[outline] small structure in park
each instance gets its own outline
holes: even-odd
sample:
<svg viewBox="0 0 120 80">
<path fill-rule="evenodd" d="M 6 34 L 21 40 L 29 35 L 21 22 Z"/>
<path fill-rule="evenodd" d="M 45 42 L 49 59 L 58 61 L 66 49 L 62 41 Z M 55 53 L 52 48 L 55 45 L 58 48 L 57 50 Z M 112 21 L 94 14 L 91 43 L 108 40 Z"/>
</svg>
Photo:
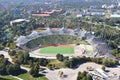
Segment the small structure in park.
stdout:
<svg viewBox="0 0 120 80">
<path fill-rule="evenodd" d="M 38 13 L 32 14 L 32 16 L 41 17 L 48 17 L 55 13 L 59 13 L 62 12 L 62 9 L 55 9 L 57 10 L 47 11 L 42 13 Z"/>
<path fill-rule="evenodd" d="M 22 22 L 26 21 L 24 22 L 29 22 L 29 20 L 23 19 L 18 19 L 10 21 L 10 24 L 12 27 L 13 23 L 18 23 Z"/>
</svg>

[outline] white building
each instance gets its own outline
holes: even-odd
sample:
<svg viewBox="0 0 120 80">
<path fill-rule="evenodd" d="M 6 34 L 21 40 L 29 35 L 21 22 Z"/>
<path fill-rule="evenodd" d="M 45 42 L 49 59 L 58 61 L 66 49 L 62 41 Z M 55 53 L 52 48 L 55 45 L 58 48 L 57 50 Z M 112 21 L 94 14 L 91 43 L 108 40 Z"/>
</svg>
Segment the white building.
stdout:
<svg viewBox="0 0 120 80">
<path fill-rule="evenodd" d="M 10 24 L 12 27 L 13 23 L 18 23 L 22 22 L 26 21 L 24 22 L 29 22 L 29 20 L 23 19 L 18 19 L 10 21 Z"/>
</svg>

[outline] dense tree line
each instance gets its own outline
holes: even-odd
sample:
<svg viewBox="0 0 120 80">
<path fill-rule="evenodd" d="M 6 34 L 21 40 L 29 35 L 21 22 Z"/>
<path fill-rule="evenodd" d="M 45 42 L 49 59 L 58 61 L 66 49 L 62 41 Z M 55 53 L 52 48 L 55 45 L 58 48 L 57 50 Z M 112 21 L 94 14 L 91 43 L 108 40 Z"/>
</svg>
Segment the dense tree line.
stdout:
<svg viewBox="0 0 120 80">
<path fill-rule="evenodd" d="M 29 65 L 30 67 L 34 66 L 34 63 L 37 63 L 41 66 L 46 66 L 49 62 L 49 60 L 44 58 L 34 58 L 30 57 L 29 53 L 25 51 L 21 50 L 14 51 L 13 49 L 13 51 L 9 51 L 9 54 L 14 54 L 11 56 L 14 56 L 13 61 L 15 63 L 26 65 Z"/>
<path fill-rule="evenodd" d="M 112 52 L 112 54 L 118 58 L 120 58 L 120 49 L 118 47 L 117 49 L 113 49 Z"/>
<path fill-rule="evenodd" d="M 8 61 L 9 60 L 3 57 L 5 56 L 1 55 L 0 56 L 0 75 L 16 75 L 20 74 L 22 70 L 21 69 L 19 64 L 15 63 L 16 64 L 12 64 Z"/>
<path fill-rule="evenodd" d="M 87 62 L 94 62 L 98 64 L 101 64 L 108 67 L 114 67 L 114 66 L 119 64 L 118 60 L 114 59 L 104 58 L 93 58 L 82 56 L 84 57 L 74 57 L 70 59 L 63 56 L 64 55 L 58 54 L 56 57 L 58 60 L 63 62 L 65 66 L 70 68 L 74 68 L 79 65 Z"/>
<path fill-rule="evenodd" d="M 31 74 L 34 78 L 35 77 L 39 76 L 40 66 L 47 66 L 49 62 L 49 60 L 44 58 L 34 58 L 30 57 L 29 53 L 25 51 L 21 50 L 10 50 L 8 51 L 9 55 L 10 55 L 14 58 L 12 59 L 15 64 L 18 65 L 18 64 L 21 65 L 28 65 L 28 66 L 30 69 L 29 74 L 30 72 L 30 76 Z M 10 73 L 12 73 L 11 68 L 17 67 L 15 66 L 10 65 L 6 67 L 11 67 L 6 69 L 9 71 L 10 70 L 9 74 Z M 13 73 L 14 75 L 14 72 Z"/>
<path fill-rule="evenodd" d="M 89 58 L 83 57 L 82 58 L 78 57 L 79 58 L 73 58 L 69 61 L 71 62 L 70 67 L 72 67 L 72 68 L 76 66 L 78 65 L 76 64 L 81 64 L 87 62 L 95 62 L 95 63 L 104 65 L 108 67 L 112 67 L 120 63 L 115 59 L 111 59 L 103 58 L 91 58 L 87 57 Z"/>
</svg>

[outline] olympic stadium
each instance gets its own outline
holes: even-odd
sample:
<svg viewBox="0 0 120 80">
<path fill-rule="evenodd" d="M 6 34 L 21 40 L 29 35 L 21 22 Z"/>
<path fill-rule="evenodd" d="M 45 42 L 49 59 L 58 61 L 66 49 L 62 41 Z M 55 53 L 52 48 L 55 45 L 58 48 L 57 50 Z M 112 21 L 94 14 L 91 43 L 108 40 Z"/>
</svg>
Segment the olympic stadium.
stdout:
<svg viewBox="0 0 120 80">
<path fill-rule="evenodd" d="M 80 28 L 74 29 L 68 29 L 64 27 L 55 29 L 47 27 L 48 28 L 44 28 L 46 29 L 39 32 L 35 31 L 35 30 L 31 32 L 32 33 L 26 36 L 21 36 L 15 41 L 18 46 L 25 50 L 27 50 L 31 53 L 29 54 L 36 57 L 48 57 L 46 58 L 55 57 L 57 53 L 62 54 L 64 54 L 62 55 L 72 57 L 81 56 L 85 56 L 92 57 L 103 56 L 110 57 L 110 51 L 107 44 L 103 39 L 99 37 L 95 37 L 94 32 L 90 31 L 86 31 Z"/>
</svg>

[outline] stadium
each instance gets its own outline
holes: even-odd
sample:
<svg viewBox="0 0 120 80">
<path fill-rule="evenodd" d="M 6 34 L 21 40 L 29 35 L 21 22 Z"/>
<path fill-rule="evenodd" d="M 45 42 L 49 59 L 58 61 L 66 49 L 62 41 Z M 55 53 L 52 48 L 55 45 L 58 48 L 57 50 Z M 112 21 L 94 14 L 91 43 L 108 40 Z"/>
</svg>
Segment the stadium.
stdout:
<svg viewBox="0 0 120 80">
<path fill-rule="evenodd" d="M 48 58 L 55 57 L 57 53 L 58 54 L 64 54 L 62 55 L 72 57 L 83 56 L 87 56 L 91 57 L 102 56 L 107 55 L 108 57 L 109 52 L 108 47 L 105 41 L 104 41 L 100 38 L 99 37 L 95 37 L 94 32 L 90 31 L 86 31 L 81 29 L 82 28 L 72 29 L 68 29 L 64 27 L 60 28 L 48 28 L 50 27 L 42 29 L 32 31 L 31 34 L 30 34 L 26 36 L 21 36 L 15 41 L 18 46 L 25 50 L 29 51 L 30 53 L 30 55 L 41 58 L 42 57 Z"/>
</svg>

